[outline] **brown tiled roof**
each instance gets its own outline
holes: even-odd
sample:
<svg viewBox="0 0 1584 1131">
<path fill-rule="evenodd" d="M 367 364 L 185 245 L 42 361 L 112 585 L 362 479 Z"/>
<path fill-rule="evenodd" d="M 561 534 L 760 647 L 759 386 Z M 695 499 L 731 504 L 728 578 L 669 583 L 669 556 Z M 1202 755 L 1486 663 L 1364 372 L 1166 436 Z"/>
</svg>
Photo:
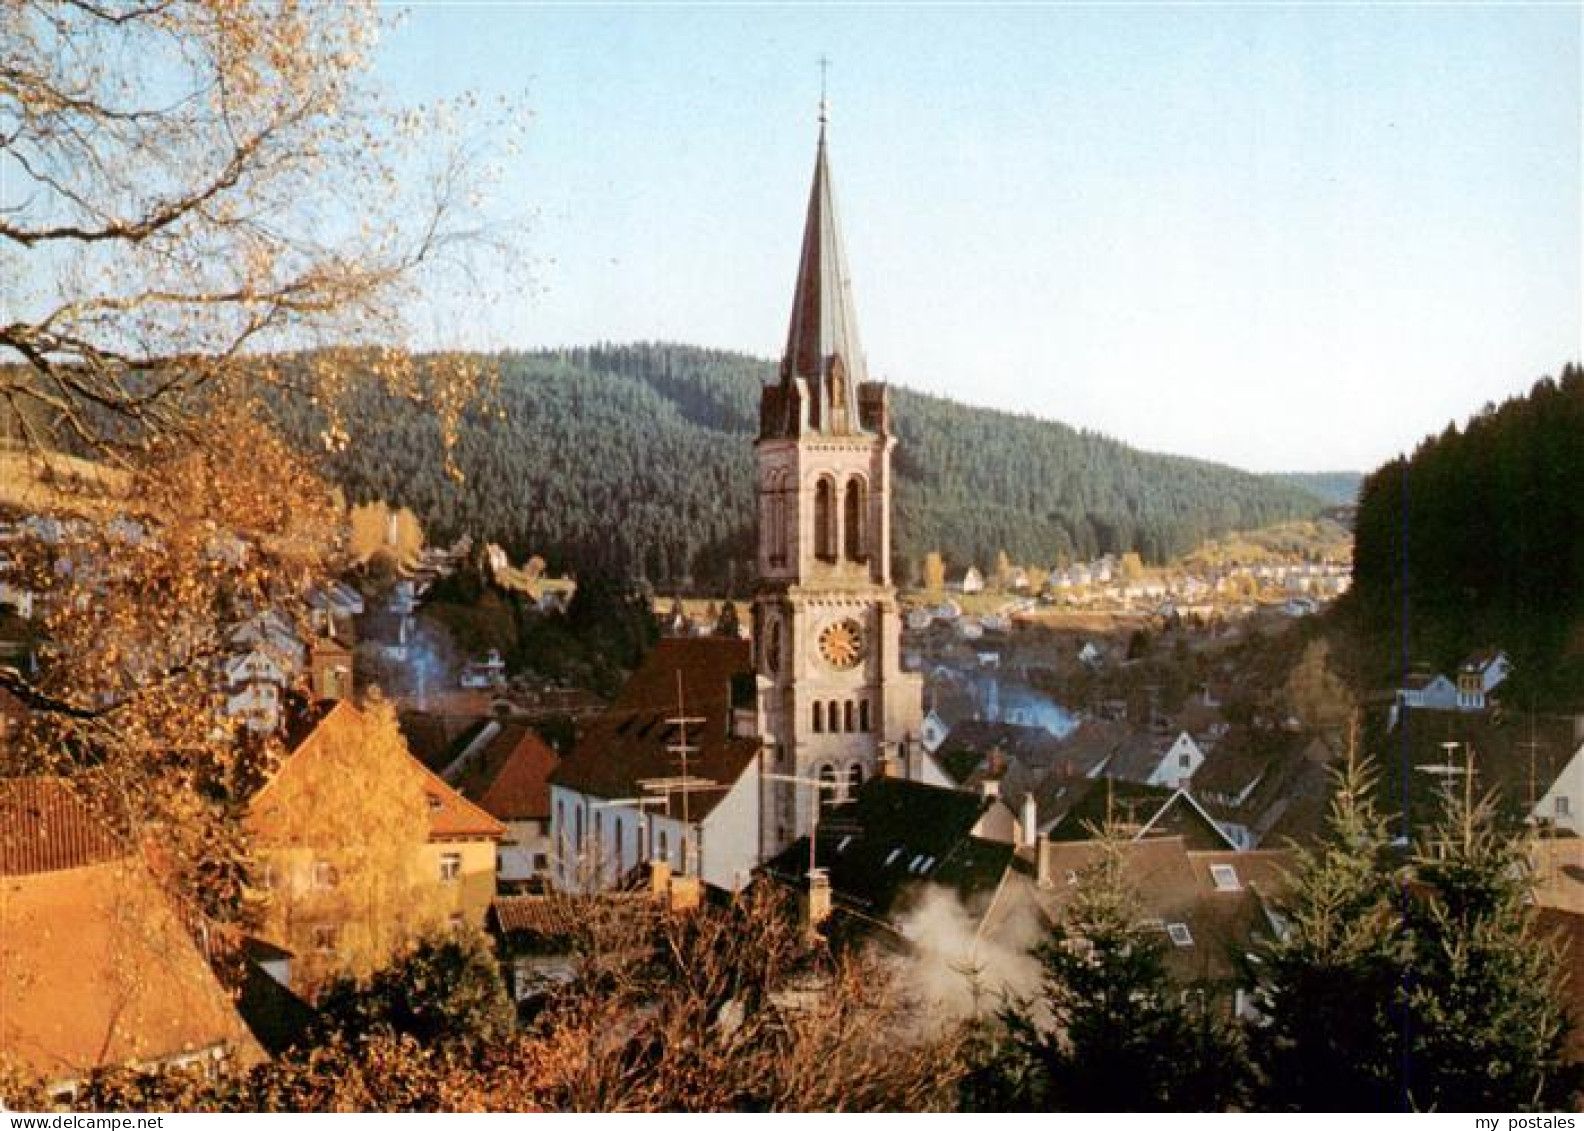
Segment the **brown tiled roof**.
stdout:
<svg viewBox="0 0 1584 1131">
<path fill-rule="evenodd" d="M 753 671 L 748 641 L 715 637 L 663 638 L 631 679 L 611 709 L 588 726 L 572 752 L 551 775 L 551 783 L 588 795 L 612 799 L 642 795 L 645 780 L 679 777 L 680 764 L 668 745 L 678 741 L 678 728 L 667 723 L 677 711 L 677 676 L 682 675 L 686 716 L 703 721 L 688 727 L 688 744 L 698 748 L 690 757 L 687 776 L 711 780 L 716 786 L 688 792 L 689 818 L 704 819 L 759 752 L 758 738 L 733 738 L 730 733 L 732 681 Z M 669 794 L 667 816 L 681 817 L 682 794 Z"/>
<path fill-rule="evenodd" d="M 1064 773 L 1068 776 L 1088 773 L 1101 764 L 1121 746 L 1131 732 L 1127 724 L 1102 720 L 1087 720 L 1061 741 L 1057 751 L 1058 763 L 1065 763 Z"/>
<path fill-rule="evenodd" d="M 1140 919 L 1187 926 L 1192 945 L 1178 946 L 1168 938 L 1165 957 L 1168 970 L 1181 982 L 1225 982 L 1238 976 L 1238 956 L 1269 930 L 1264 909 L 1265 901 L 1281 893 L 1287 859 L 1283 852 L 1192 852 L 1180 837 L 1138 840 L 1124 845 L 1124 878 L 1137 897 Z M 1102 846 L 1096 841 L 1067 843 L 1046 841 L 1042 848 L 1041 874 L 1050 881 L 1039 889 L 1036 897 L 1044 913 L 1055 920 L 1083 884 L 1085 869 L 1101 860 Z M 1228 863 L 1238 871 L 1239 889 L 1225 892 L 1214 888 L 1211 867 Z"/>
<path fill-rule="evenodd" d="M 514 896 L 499 896 L 491 903 L 491 914 L 498 929 L 505 933 L 529 933 L 549 937 L 567 936 L 576 933 L 581 921 L 576 899 L 560 895 L 518 895 Z"/>
<path fill-rule="evenodd" d="M 0 876 L 20 876 L 88 866 L 122 858 L 131 854 L 126 842 L 112 834 L 64 780 L 52 778 L 0 779 Z"/>
<path fill-rule="evenodd" d="M 1145 783 L 1158 768 L 1174 735 L 1170 739 L 1160 738 L 1148 733 L 1136 731 L 1127 735 L 1116 748 L 1111 758 L 1105 763 L 1100 772 L 1100 776 L 1138 783 Z"/>
<path fill-rule="evenodd" d="M 1220 794 L 1235 796 L 1263 777 L 1290 773 L 1315 737 L 1310 734 L 1279 729 L 1237 726 L 1230 729 L 1216 744 L 1194 775 L 1191 785 L 1195 794 L 1206 798 Z"/>
<path fill-rule="evenodd" d="M 546 820 L 550 814 L 549 776 L 558 763 L 558 757 L 533 729 L 523 724 L 507 722 L 499 724 L 499 730 L 483 749 L 473 754 L 451 778 L 457 791 L 499 820 Z"/>
<path fill-rule="evenodd" d="M 220 984 L 140 859 L 127 859 L 0 878 L 0 1050 L 48 1082 L 76 1079 L 97 1065 L 155 1061 L 221 1046 L 249 1063 L 262 1055 Z"/>
<path fill-rule="evenodd" d="M 505 827 L 488 813 L 462 796 L 410 754 L 405 754 L 405 761 L 417 788 L 422 790 L 428 803 L 431 839 L 499 838 L 505 834 Z M 268 822 L 267 797 L 273 785 L 287 775 L 311 772 L 314 762 L 325 748 L 326 736 L 337 730 L 355 736 L 363 725 L 362 715 L 351 703 L 343 700 L 336 702 L 298 742 L 270 780 L 253 798 L 250 818 L 255 824 Z"/>
</svg>

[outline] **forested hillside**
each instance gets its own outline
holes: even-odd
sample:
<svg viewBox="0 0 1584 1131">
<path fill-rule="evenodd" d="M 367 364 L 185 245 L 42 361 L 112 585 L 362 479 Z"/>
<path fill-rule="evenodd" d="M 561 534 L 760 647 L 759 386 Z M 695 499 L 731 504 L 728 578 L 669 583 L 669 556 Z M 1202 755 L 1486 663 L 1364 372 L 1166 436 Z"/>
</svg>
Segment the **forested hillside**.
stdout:
<svg viewBox="0 0 1584 1131">
<path fill-rule="evenodd" d="M 1355 586 L 1349 605 L 1375 647 L 1375 678 L 1385 678 L 1400 664 L 1405 632 L 1409 658 L 1447 671 L 1469 651 L 1490 645 L 1507 649 L 1518 662 L 1520 687 L 1566 708 L 1584 706 L 1584 368 L 1569 364 L 1558 379 L 1542 379 L 1528 392 L 1423 442 L 1410 458 L 1393 461 L 1368 476 L 1362 487 L 1356 527 Z"/>
<path fill-rule="evenodd" d="M 456 455 L 466 481 L 448 480 L 437 457 L 433 419 L 371 389 L 358 394 L 348 416 L 361 422 L 355 443 L 332 458 L 331 471 L 354 500 L 378 497 L 411 506 L 437 537 L 466 531 L 501 543 L 515 554 L 540 553 L 555 567 L 597 564 L 667 583 L 744 586 L 750 574 L 754 515 L 751 440 L 757 424 L 759 386 L 774 376 L 773 364 L 740 355 L 675 345 L 632 345 L 501 356 L 496 411 L 476 411 L 466 422 Z M 899 434 L 895 554 L 910 573 L 928 549 L 939 548 L 957 569 L 972 561 L 986 567 L 1001 548 L 1016 561 L 1050 564 L 1061 554 L 1084 556 L 1135 549 L 1152 561 L 1191 549 L 1209 535 L 1314 514 L 1321 502 L 1312 494 L 1289 484 L 1202 461 L 1143 453 L 1110 439 L 1043 420 L 974 408 L 898 388 L 892 395 Z M 307 444 L 323 426 L 313 410 L 297 404 L 281 407 L 289 431 Z"/>
<path fill-rule="evenodd" d="M 1317 496 L 1334 505 L 1349 506 L 1355 503 L 1363 476 L 1359 472 L 1345 471 L 1330 472 L 1278 472 L 1272 477 Z"/>
</svg>

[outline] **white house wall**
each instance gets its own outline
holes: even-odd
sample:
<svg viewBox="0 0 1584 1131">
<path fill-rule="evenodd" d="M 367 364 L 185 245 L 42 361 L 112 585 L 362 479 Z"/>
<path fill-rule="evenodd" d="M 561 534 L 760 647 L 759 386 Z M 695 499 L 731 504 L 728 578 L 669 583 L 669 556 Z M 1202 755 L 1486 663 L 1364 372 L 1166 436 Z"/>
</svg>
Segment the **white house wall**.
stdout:
<svg viewBox="0 0 1584 1131">
<path fill-rule="evenodd" d="M 1584 782 L 1584 744 L 1581 744 L 1551 786 L 1536 804 L 1533 815 L 1537 820 L 1551 822 L 1558 830 L 1568 830 L 1577 835 L 1584 835 Z M 1559 798 L 1563 807 L 1558 808 Z"/>
</svg>

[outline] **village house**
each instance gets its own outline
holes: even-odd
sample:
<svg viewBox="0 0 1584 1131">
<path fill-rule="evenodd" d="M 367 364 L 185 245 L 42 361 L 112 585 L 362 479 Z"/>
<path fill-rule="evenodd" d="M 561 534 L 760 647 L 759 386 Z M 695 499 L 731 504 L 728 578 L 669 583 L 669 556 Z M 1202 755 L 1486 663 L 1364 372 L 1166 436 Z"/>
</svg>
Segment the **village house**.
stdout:
<svg viewBox="0 0 1584 1131">
<path fill-rule="evenodd" d="M 1184 729 L 1168 740 L 1147 732 L 1133 731 L 1128 733 L 1096 772 L 1097 776 L 1174 789 L 1186 786 L 1205 759 L 1205 754 L 1191 735 Z"/>
<path fill-rule="evenodd" d="M 498 846 L 497 876 L 499 887 L 508 890 L 551 876 L 552 843 L 550 825 L 551 804 L 549 778 L 559 761 L 555 753 L 528 724 L 505 720 L 485 720 L 440 775 L 458 792 L 501 822 L 507 829 Z"/>
<path fill-rule="evenodd" d="M 1460 711 L 1482 711 L 1486 709 L 1489 696 L 1511 675 L 1512 665 L 1504 651 L 1485 650 L 1471 655 L 1460 665 L 1457 676 L 1456 705 Z"/>
<path fill-rule="evenodd" d="M 44 1081 L 51 1095 L 68 1099 L 84 1076 L 104 1066 L 216 1068 L 225 1063 L 246 1065 L 263 1058 L 259 1047 L 142 857 L 99 820 L 62 780 L 31 777 L 0 782 L 0 1054 Z"/>
<path fill-rule="evenodd" d="M 292 988 L 308 998 L 333 974 L 361 974 L 383 962 L 400 946 L 426 932 L 446 928 L 481 927 L 496 886 L 496 847 L 507 831 L 503 824 L 456 792 L 409 753 L 391 711 L 381 706 L 367 714 L 344 700 L 299 723 L 288 742 L 289 754 L 250 801 L 245 821 L 261 864 L 256 880 L 266 939 L 293 951 Z"/>
<path fill-rule="evenodd" d="M 288 678 L 281 662 L 261 645 L 224 660 L 222 669 L 225 686 L 224 713 L 255 734 L 270 734 L 280 727 Z"/>
<path fill-rule="evenodd" d="M 1287 887 L 1291 858 L 1282 851 L 1243 852 L 1195 850 L 1180 837 L 1139 838 L 1121 846 L 1123 882 L 1137 899 L 1138 926 L 1159 932 L 1165 945 L 1165 968 L 1175 984 L 1187 992 L 1198 992 L 1232 1016 L 1250 1017 L 1253 1006 L 1246 974 L 1246 958 L 1262 941 L 1275 938 L 1284 927 L 1275 906 Z M 1085 884 L 1094 882 L 1094 870 L 1107 850 L 1101 841 L 1064 842 L 1047 840 L 1040 843 L 1033 899 L 1048 923 L 1059 923 Z"/>
<path fill-rule="evenodd" d="M 1277 728 L 1244 727 L 1232 727 L 1216 746 L 1190 784 L 1191 791 L 1236 847 L 1247 850 L 1292 839 L 1304 842 L 1314 839 L 1323 827 L 1331 793 L 1331 767 L 1336 752 L 1319 736 Z"/>
<path fill-rule="evenodd" d="M 753 655 L 748 641 L 717 637 L 679 637 L 660 640 L 608 711 L 590 723 L 572 751 L 551 775 L 553 866 L 559 886 L 566 891 L 598 890 L 618 885 L 648 860 L 667 861 L 674 872 L 731 892 L 745 887 L 761 854 L 761 745 L 753 720 Z"/>
<path fill-rule="evenodd" d="M 1535 822 L 1558 833 L 1567 833 L 1577 837 L 1584 837 L 1584 732 L 1584 716 L 1580 716 L 1575 723 L 1575 750 L 1535 804 L 1530 815 Z"/>
<path fill-rule="evenodd" d="M 813 925 L 828 923 L 827 932 L 869 934 L 877 930 L 896 939 L 905 938 L 904 919 L 920 898 L 931 889 L 949 893 L 972 917 L 984 917 L 1011 870 L 1016 846 L 1024 841 L 1024 831 L 1006 805 L 992 793 L 973 793 L 933 786 L 885 774 L 862 783 L 850 797 L 825 805 L 814 838 L 802 837 L 763 865 L 766 877 L 801 893 L 807 917 Z"/>
<path fill-rule="evenodd" d="M 311 699 L 318 702 L 351 698 L 354 690 L 354 658 L 352 648 L 338 636 L 328 633 L 316 636 L 309 647 L 309 694 Z"/>
<path fill-rule="evenodd" d="M 1176 837 L 1195 850 L 1234 850 L 1238 847 L 1206 810 L 1188 791 L 1104 778 L 1055 776 L 1042 783 L 1036 794 L 1042 840 L 1065 842 L 1094 840 L 1106 828 L 1125 840 Z"/>
</svg>

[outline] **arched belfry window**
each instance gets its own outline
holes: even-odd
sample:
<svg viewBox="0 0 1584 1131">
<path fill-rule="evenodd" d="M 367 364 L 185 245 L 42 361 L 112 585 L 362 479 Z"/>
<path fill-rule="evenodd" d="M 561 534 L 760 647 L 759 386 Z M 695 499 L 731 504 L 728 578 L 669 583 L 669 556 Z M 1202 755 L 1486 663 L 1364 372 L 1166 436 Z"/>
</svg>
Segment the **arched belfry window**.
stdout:
<svg viewBox="0 0 1584 1131">
<path fill-rule="evenodd" d="M 816 557 L 833 562 L 837 555 L 837 539 L 834 483 L 828 478 L 822 477 L 816 485 L 814 513 Z"/>
<path fill-rule="evenodd" d="M 781 566 L 786 564 L 788 548 L 787 516 L 788 510 L 786 477 L 784 472 L 778 470 L 771 473 L 767 485 L 768 501 L 766 518 L 767 528 L 766 542 L 770 566 Z"/>
<path fill-rule="evenodd" d="M 845 539 L 845 555 L 849 561 L 865 561 L 865 512 L 864 485 L 861 479 L 855 477 L 848 480 L 845 490 L 843 531 Z"/>
</svg>

